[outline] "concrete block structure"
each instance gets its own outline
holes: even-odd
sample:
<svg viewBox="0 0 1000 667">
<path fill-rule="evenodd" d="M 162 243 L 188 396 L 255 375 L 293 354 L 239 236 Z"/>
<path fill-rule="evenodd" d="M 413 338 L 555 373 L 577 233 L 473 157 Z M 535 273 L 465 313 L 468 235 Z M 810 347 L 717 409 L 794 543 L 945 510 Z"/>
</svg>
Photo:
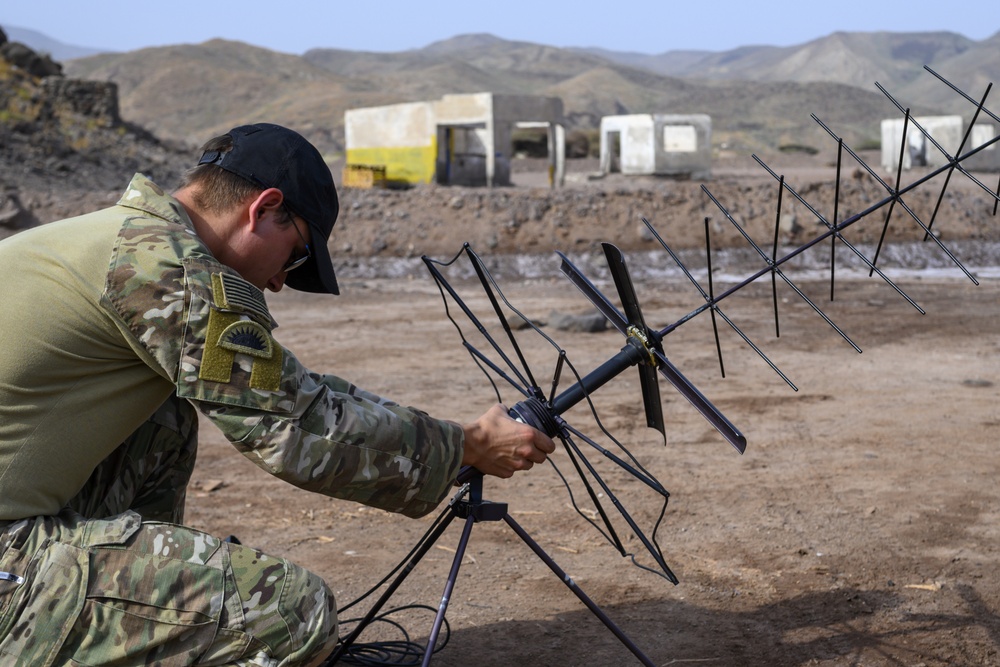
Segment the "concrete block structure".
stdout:
<svg viewBox="0 0 1000 667">
<path fill-rule="evenodd" d="M 993 142 L 982 150 L 962 163 L 966 169 L 977 171 L 984 171 L 995 172 L 1000 171 L 1000 142 Z M 995 139 L 997 135 L 997 128 L 993 123 L 985 122 L 974 124 L 965 152 L 981 146 Z"/>
<path fill-rule="evenodd" d="M 962 146 L 967 126 L 960 115 L 941 116 L 914 117 L 907 127 L 905 147 L 902 151 L 903 170 L 918 167 L 936 168 L 948 164 L 948 157 L 933 143 L 935 142 L 950 155 L 954 156 L 960 146 L 965 153 L 991 140 L 996 134 L 995 127 L 990 123 L 976 123 L 966 143 Z M 896 172 L 899 163 L 903 138 L 904 120 L 900 118 L 882 120 L 881 125 L 881 165 L 886 172 Z M 963 166 L 969 170 L 1000 171 L 1000 149 L 994 143 L 963 162 Z M 929 139 L 915 126 L 913 120 L 930 134 L 934 142 Z"/>
<path fill-rule="evenodd" d="M 438 183 L 445 185 L 511 185 L 512 130 L 519 127 L 542 127 L 547 129 L 552 186 L 563 184 L 565 169 L 565 136 L 562 99 L 549 97 L 478 93 L 445 96 L 437 101 L 416 102 L 348 110 L 345 114 L 346 164 L 384 167 L 386 181 L 390 184 Z"/>
<path fill-rule="evenodd" d="M 673 115 L 661 114 L 633 114 L 602 117 L 600 125 L 600 171 L 604 174 L 619 170 L 622 174 L 667 176 L 706 179 L 711 178 L 711 118 L 704 114 Z"/>
</svg>

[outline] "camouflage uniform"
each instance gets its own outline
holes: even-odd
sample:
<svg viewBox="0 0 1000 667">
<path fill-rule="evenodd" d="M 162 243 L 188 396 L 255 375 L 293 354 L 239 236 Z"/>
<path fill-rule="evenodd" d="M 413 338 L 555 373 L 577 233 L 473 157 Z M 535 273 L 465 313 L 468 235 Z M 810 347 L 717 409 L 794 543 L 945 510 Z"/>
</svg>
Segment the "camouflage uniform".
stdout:
<svg viewBox="0 0 1000 667">
<path fill-rule="evenodd" d="M 462 454 L 462 428 L 372 395 L 337 377 L 309 372 L 271 336 L 274 326 L 261 292 L 210 256 L 180 204 L 138 173 L 116 207 L 15 235 L 0 244 L 0 281 L 19 288 L 0 294 L 0 311 L 26 315 L 0 322 L 0 502 L 0 571 L 11 575 L 0 583 L 0 664 L 31 664 L 204 664 L 295 665 L 321 654 L 337 636 L 333 596 L 318 577 L 281 559 L 183 527 L 184 489 L 194 464 L 198 408 L 248 458 L 267 471 L 302 488 L 413 516 L 425 515 L 442 500 L 457 472 Z"/>
</svg>

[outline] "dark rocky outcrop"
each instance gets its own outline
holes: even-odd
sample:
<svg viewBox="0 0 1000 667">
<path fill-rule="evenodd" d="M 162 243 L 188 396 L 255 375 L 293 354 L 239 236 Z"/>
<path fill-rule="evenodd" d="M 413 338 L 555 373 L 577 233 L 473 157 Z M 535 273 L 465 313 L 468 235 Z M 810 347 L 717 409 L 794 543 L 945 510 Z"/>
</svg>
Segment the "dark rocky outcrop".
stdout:
<svg viewBox="0 0 1000 667">
<path fill-rule="evenodd" d="M 46 55 L 36 53 L 23 44 L 12 42 L 0 30 L 0 238 L 20 229 L 112 203 L 135 171 L 142 171 L 168 187 L 176 183 L 189 154 L 178 147 L 161 141 L 144 129 L 120 118 L 117 85 L 111 82 L 74 79 L 63 76 L 61 66 Z"/>
<path fill-rule="evenodd" d="M 38 54 L 23 43 L 9 41 L 6 34 L 0 28 L 0 57 L 12 65 L 36 77 L 56 76 L 62 74 L 62 65 L 56 62 L 47 54 Z"/>
</svg>

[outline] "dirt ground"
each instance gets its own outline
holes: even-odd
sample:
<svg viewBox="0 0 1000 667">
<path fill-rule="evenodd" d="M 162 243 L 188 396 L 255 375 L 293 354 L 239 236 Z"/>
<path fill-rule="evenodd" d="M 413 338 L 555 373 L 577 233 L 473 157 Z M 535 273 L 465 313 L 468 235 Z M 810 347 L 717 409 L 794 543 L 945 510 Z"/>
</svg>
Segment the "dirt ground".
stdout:
<svg viewBox="0 0 1000 667">
<path fill-rule="evenodd" d="M 888 274 L 924 314 L 883 281 L 838 260 L 836 295 L 806 263 L 785 266 L 800 287 L 864 353 L 859 354 L 787 286 L 779 284 L 780 337 L 776 338 L 767 276 L 723 301 L 722 309 L 799 389 L 786 384 L 720 317 L 725 378 L 721 376 L 708 312 L 691 319 L 664 338 L 666 355 L 748 439 L 742 456 L 664 380 L 659 381 L 668 442 L 646 427 L 636 371 L 630 368 L 592 394 L 602 424 L 671 495 L 655 536 L 679 585 L 635 566 L 587 521 L 599 520 L 563 447 L 549 464 L 507 480 L 485 479 L 484 498 L 500 504 L 631 639 L 651 665 L 1000 665 L 1000 493 L 997 489 L 1000 361 L 1000 232 L 989 195 L 956 176 L 935 229 L 979 276 L 978 286 L 960 274 L 932 243 L 920 243 L 898 207 L 883 260 Z M 712 215 L 713 247 L 732 246 L 735 232 L 694 182 L 590 177 L 594 164 L 574 165 L 563 190 L 548 190 L 545 173 L 518 168 L 511 189 L 421 187 L 408 191 L 341 191 L 342 215 L 331 242 L 343 295 L 324 297 L 285 291 L 270 298 L 279 340 L 314 370 L 339 374 L 374 392 L 459 422 L 475 419 L 498 399 L 467 352 L 419 255 L 450 259 L 468 240 L 488 263 L 506 298 L 556 342 L 583 375 L 618 353 L 624 341 L 616 330 L 584 333 L 556 329 L 556 314 L 590 314 L 594 309 L 562 274 L 554 251 L 562 250 L 613 299 L 598 241 L 616 242 L 625 250 L 648 325 L 657 330 L 677 322 L 705 302 L 641 227 L 644 214 L 682 251 L 704 287 L 703 233 L 702 219 Z M 438 515 L 413 520 L 294 489 L 254 467 L 204 423 L 200 459 L 189 491 L 188 524 L 291 559 L 325 577 L 342 606 L 358 598 L 402 562 Z M 448 606 L 449 642 L 433 659 L 434 665 L 491 667 L 641 664 L 504 522 L 475 523 Z M 653 538 L 663 496 L 574 435 L 608 489 L 597 489 L 627 553 L 651 566 L 642 538 Z M 768 253 L 776 221 L 774 180 L 747 159 L 716 165 L 710 187 Z M 453 522 L 390 599 L 385 610 L 416 604 L 438 608 L 465 521 Z M 75 214 L 115 201 L 119 192 L 60 192 L 22 186 L 18 198 L 40 222 Z M 836 189 L 830 158 L 801 158 L 788 173 L 795 188 L 829 215 Z M 399 640 L 404 629 L 419 646 L 429 637 L 433 610 L 395 612 L 398 628 L 376 623 L 359 641 Z M 851 168 L 844 173 L 839 220 L 885 198 L 885 190 Z M 787 195 L 780 226 L 782 253 L 821 232 L 813 215 Z M 549 392 L 558 351 L 532 332 L 516 333 L 538 385 Z M 620 457 L 626 457 L 579 403 L 563 413 L 567 423 Z M 715 257 L 716 294 L 759 269 L 736 255 Z M 448 272 L 490 331 L 499 332 L 480 288 Z M 939 191 L 930 187 L 906 198 L 927 221 Z M 876 216 L 851 239 L 868 245 L 879 237 L 881 215 Z M 372 603 L 370 597 L 340 614 L 347 632 Z M 486 347 L 452 304 L 450 311 L 479 350 Z M 500 398 L 510 406 L 521 397 L 504 385 Z M 579 514 L 556 470 L 568 479 Z M 816 264 L 822 265 L 829 251 L 815 248 Z M 636 523 L 631 530 L 615 503 Z M 571 384 L 566 369 L 559 390 Z"/>
<path fill-rule="evenodd" d="M 746 453 L 740 456 L 665 380 L 660 382 L 667 427 L 667 444 L 645 425 L 637 377 L 631 368 L 592 395 L 603 424 L 672 495 L 656 537 L 680 585 L 632 565 L 572 508 L 567 490 L 548 464 L 508 480 L 485 479 L 484 498 L 508 504 L 510 514 L 656 665 L 1000 665 L 1000 586 L 995 575 L 1000 557 L 1000 462 L 994 449 L 1000 430 L 997 384 L 1000 366 L 1000 277 L 984 270 L 978 286 L 952 273 L 895 271 L 895 281 L 927 313 L 923 315 L 876 276 L 838 274 L 836 301 L 829 302 L 829 283 L 796 276 L 797 283 L 860 348 L 859 354 L 788 288 L 779 289 L 781 336 L 775 339 L 770 291 L 754 283 L 726 302 L 723 309 L 799 389 L 795 392 L 720 320 L 726 377 L 721 376 L 707 312 L 679 327 L 663 341 L 669 358 L 748 438 Z M 270 300 L 280 340 L 312 368 L 342 375 L 371 390 L 457 421 L 472 420 L 496 400 L 488 382 L 462 347 L 434 281 L 427 274 L 396 278 L 342 277 L 342 296 L 334 298 L 283 292 Z M 413 520 L 296 490 L 258 470 L 207 426 L 188 504 L 188 523 L 289 558 L 326 578 L 342 606 L 363 593 L 401 562 L 436 516 Z M 503 522 L 476 522 L 448 606 L 449 642 L 432 664 L 459 666 L 640 664 Z M 588 313 L 589 305 L 560 273 L 553 255 L 530 260 L 552 265 L 548 277 L 500 284 L 506 298 L 529 318 L 545 323 L 559 313 Z M 439 604 L 464 521 L 453 522 L 392 597 L 387 607 Z M 674 322 L 703 302 L 684 278 L 656 276 L 636 279 L 647 322 L 655 329 Z M 661 497 L 576 438 L 627 512 L 649 537 L 662 505 Z M 619 352 L 624 340 L 616 331 L 578 333 L 543 326 L 582 374 Z M 548 391 L 556 354 L 529 332 L 519 332 L 538 384 Z M 426 641 L 434 613 L 421 611 L 397 616 L 415 642 Z M 552 458 L 573 485 L 584 514 L 594 516 L 564 449 Z M 579 404 L 564 415 L 566 421 L 610 448 Z M 643 545 L 619 518 L 615 520 L 626 550 L 650 565 Z M 485 303 L 473 285 L 455 281 L 477 308 Z M 399 633 L 375 625 L 367 639 L 400 639 Z M 341 615 L 350 620 L 368 609 L 370 598 Z M 501 399 L 512 405 L 520 397 L 504 388 Z M 608 514 L 621 517 L 602 491 Z M 610 295 L 609 281 L 594 279 Z"/>
</svg>

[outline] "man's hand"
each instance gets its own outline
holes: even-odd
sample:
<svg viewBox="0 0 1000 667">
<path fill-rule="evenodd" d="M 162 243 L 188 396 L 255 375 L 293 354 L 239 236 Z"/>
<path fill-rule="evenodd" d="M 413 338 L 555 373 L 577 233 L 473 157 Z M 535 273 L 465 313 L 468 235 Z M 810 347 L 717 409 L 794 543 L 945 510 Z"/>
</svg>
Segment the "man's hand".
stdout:
<svg viewBox="0 0 1000 667">
<path fill-rule="evenodd" d="M 551 438 L 532 427 L 510 418 L 507 407 L 497 404 L 477 420 L 464 426 L 465 442 L 462 464 L 474 467 L 482 473 L 508 479 L 515 471 L 528 470 L 536 463 L 543 463 L 549 454 L 555 450 L 555 444 Z"/>
</svg>

